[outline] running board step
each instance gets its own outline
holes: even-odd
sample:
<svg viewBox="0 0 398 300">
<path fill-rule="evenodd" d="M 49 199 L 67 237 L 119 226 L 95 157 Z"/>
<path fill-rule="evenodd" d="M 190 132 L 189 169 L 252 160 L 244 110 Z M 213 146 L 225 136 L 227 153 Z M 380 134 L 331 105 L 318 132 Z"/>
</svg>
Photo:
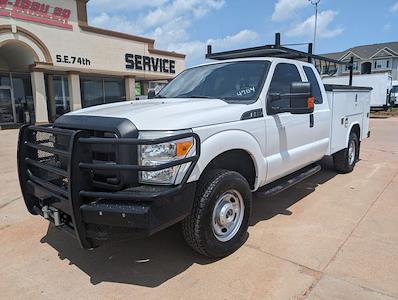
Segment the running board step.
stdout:
<svg viewBox="0 0 398 300">
<path fill-rule="evenodd" d="M 311 165 L 311 166 L 304 168 L 278 180 L 267 185 L 263 187 L 256 192 L 256 196 L 265 197 L 269 197 L 277 194 L 285 190 L 290 187 L 295 185 L 317 173 L 323 168 L 319 165 Z"/>
</svg>

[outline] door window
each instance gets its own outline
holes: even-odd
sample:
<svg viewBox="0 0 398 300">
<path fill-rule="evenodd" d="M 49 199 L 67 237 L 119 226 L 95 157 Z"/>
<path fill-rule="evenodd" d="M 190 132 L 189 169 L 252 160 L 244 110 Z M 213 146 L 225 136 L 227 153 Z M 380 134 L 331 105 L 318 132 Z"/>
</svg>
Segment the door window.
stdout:
<svg viewBox="0 0 398 300">
<path fill-rule="evenodd" d="M 16 119 L 16 123 L 34 123 L 34 105 L 32 88 L 31 81 L 31 75 L 28 73 L 12 73 L 12 79 L 13 95 L 15 103 Z"/>
<path fill-rule="evenodd" d="M 56 108 L 56 114 L 55 118 L 57 118 L 62 115 L 69 112 L 70 110 L 70 101 L 68 85 L 68 80 L 66 76 L 54 76 L 53 79 L 54 97 Z"/>
<path fill-rule="evenodd" d="M 11 94 L 11 90 L 9 89 L 0 89 L 0 124 L 3 123 L 13 123 L 14 121 L 14 117 L 12 105 Z"/>
<path fill-rule="evenodd" d="M 323 102 L 323 100 L 321 90 L 318 81 L 314 72 L 312 69 L 312 68 L 304 66 L 303 68 L 308 80 L 311 84 L 312 92 L 313 97 L 314 95 L 315 100 L 315 104 L 322 104 Z"/>
<path fill-rule="evenodd" d="M 290 93 L 291 84 L 294 82 L 302 82 L 301 77 L 299 72 L 296 66 L 292 64 L 285 63 L 281 63 L 276 66 L 270 86 L 269 90 L 269 94 L 276 93 L 281 94 L 286 94 Z M 273 105 L 282 108 L 288 108 L 290 99 L 282 96 L 282 98 L 278 100 L 273 101 Z"/>
</svg>

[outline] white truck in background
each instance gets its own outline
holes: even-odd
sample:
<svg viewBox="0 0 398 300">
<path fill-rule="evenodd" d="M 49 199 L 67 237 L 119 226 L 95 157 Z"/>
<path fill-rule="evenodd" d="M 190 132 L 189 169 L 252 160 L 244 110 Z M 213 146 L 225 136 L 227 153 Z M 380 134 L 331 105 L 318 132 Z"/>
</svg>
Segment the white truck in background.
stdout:
<svg viewBox="0 0 398 300">
<path fill-rule="evenodd" d="M 359 157 L 361 142 L 369 136 L 370 88 L 336 85 L 324 85 L 315 67 L 310 63 L 297 60 L 266 56 L 277 48 L 267 47 L 237 52 L 249 58 L 225 59 L 237 53 L 222 53 L 210 55 L 220 61 L 187 69 L 162 89 L 155 99 L 114 103 L 92 107 L 64 115 L 48 126 L 25 126 L 20 131 L 18 154 L 18 168 L 21 187 L 26 206 L 31 213 L 40 215 L 54 223 L 57 227 L 73 234 L 84 248 L 92 248 L 117 233 L 132 235 L 148 236 L 181 221 L 184 238 L 194 250 L 208 257 L 224 257 L 238 249 L 245 240 L 252 208 L 252 193 L 259 193 L 264 197 L 275 194 L 318 172 L 321 168 L 318 162 L 325 156 L 333 156 L 335 169 L 342 173 L 351 173 Z"/>
<path fill-rule="evenodd" d="M 386 110 L 390 108 L 393 104 L 393 98 L 391 92 L 393 85 L 392 77 L 390 73 L 386 72 L 385 73 L 363 74 L 354 74 L 352 84 L 355 86 L 372 87 L 371 98 L 371 110 Z M 340 84 L 347 85 L 349 82 L 349 76 L 328 76 L 321 79 L 326 84 Z"/>
</svg>

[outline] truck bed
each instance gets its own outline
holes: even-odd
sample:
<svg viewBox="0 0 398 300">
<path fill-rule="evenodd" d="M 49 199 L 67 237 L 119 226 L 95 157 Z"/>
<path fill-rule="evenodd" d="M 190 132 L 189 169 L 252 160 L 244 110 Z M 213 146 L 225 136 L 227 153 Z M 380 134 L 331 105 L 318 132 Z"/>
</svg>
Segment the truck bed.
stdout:
<svg viewBox="0 0 398 300">
<path fill-rule="evenodd" d="M 325 89 L 328 93 L 329 91 L 331 92 L 337 90 L 352 90 L 359 91 L 357 90 L 368 91 L 372 91 L 372 89 L 371 87 L 353 86 L 337 84 L 324 84 Z"/>
<path fill-rule="evenodd" d="M 360 129 L 360 141 L 367 137 L 369 129 L 370 105 L 372 87 L 361 87 L 342 85 L 324 84 L 328 98 L 331 114 L 330 140 L 329 155 L 333 154 L 347 147 L 348 143 L 348 138 L 352 128 L 357 124 Z"/>
<path fill-rule="evenodd" d="M 371 98 L 371 107 L 375 108 L 379 107 L 379 108 L 388 106 L 387 97 L 387 93 L 391 90 L 392 86 L 392 79 L 391 75 L 387 73 L 362 74 L 353 76 L 353 85 L 357 86 L 372 87 Z M 328 84 L 349 84 L 349 76 L 343 76 L 339 76 L 323 77 L 322 79 L 323 83 Z"/>
</svg>

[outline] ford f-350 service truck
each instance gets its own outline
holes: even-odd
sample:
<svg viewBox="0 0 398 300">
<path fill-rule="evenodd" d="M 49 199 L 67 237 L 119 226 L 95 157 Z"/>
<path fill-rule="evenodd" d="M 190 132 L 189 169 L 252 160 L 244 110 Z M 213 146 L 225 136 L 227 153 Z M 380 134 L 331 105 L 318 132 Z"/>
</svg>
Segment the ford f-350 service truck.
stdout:
<svg viewBox="0 0 398 300">
<path fill-rule="evenodd" d="M 195 251 L 210 257 L 225 257 L 240 247 L 247 232 L 252 206 L 252 192 L 262 193 L 264 197 L 277 193 L 320 170 L 318 163 L 325 155 L 333 155 L 336 170 L 342 173 L 351 172 L 358 159 L 361 142 L 368 136 L 370 89 L 361 87 L 323 85 L 315 66 L 301 59 L 313 55 L 287 51 L 283 46 L 250 49 L 228 53 L 212 54 L 216 62 L 188 69 L 180 74 L 159 93 L 155 99 L 108 104 L 84 109 L 64 115 L 48 126 L 26 126 L 21 129 L 19 138 L 18 161 L 19 177 L 25 203 L 31 214 L 43 216 L 61 229 L 72 234 L 85 249 L 95 247 L 102 241 L 126 232 L 130 235 L 147 236 L 180 222 L 185 240 Z M 298 59 L 285 59 L 280 56 L 285 56 Z"/>
</svg>

